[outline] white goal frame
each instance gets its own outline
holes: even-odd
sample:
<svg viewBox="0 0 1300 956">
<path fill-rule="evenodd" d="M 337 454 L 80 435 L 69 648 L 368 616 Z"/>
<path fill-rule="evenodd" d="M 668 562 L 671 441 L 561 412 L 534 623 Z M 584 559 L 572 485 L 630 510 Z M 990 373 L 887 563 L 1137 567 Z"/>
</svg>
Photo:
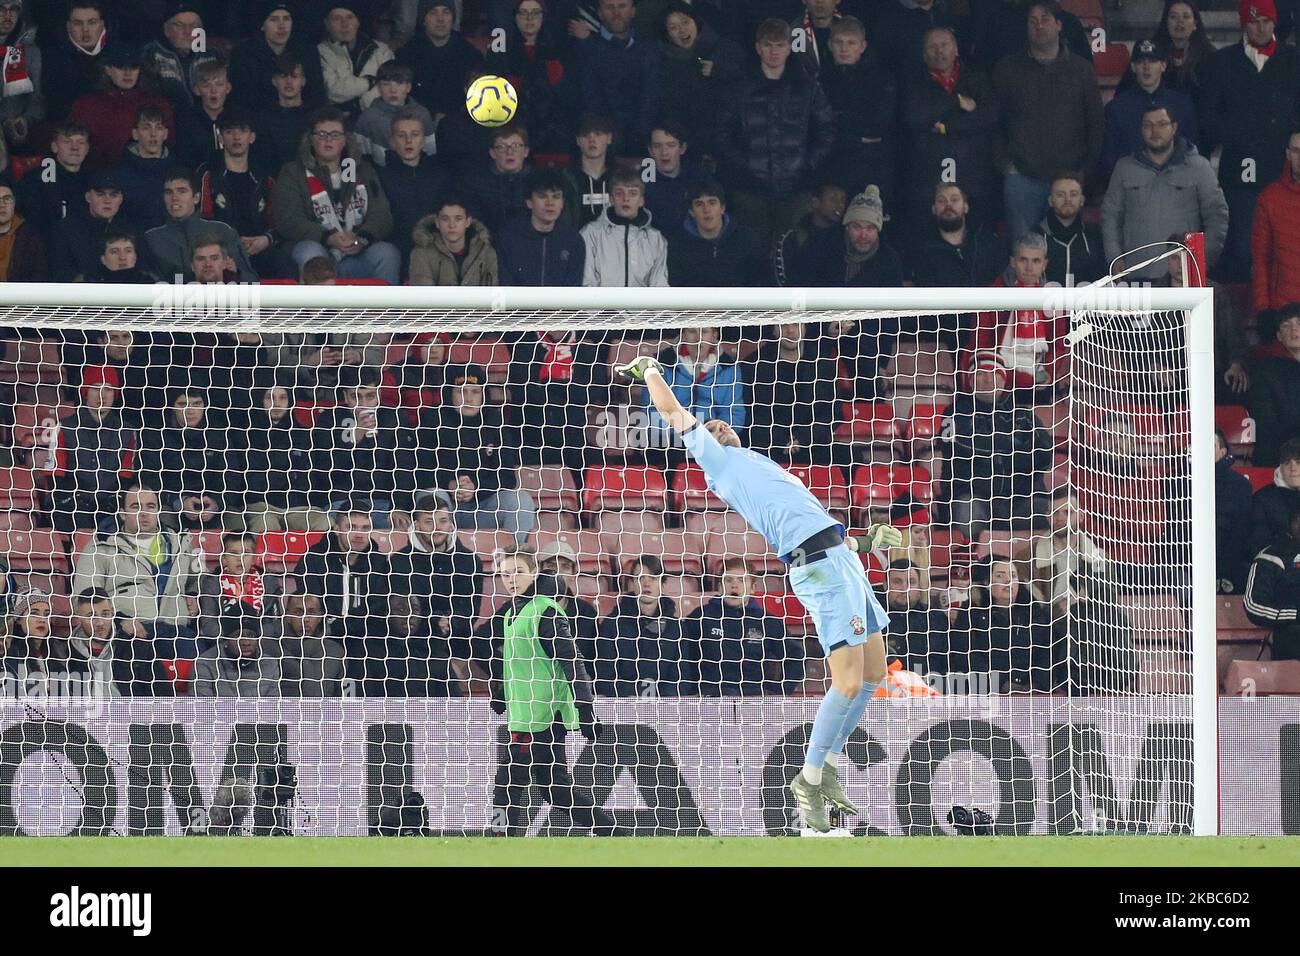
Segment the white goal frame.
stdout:
<svg viewBox="0 0 1300 956">
<path fill-rule="evenodd" d="M 232 298 L 244 301 L 242 314 L 197 318 L 185 316 L 180 304 L 194 286 L 8 283 L 3 287 L 11 321 L 22 322 L 22 307 L 40 308 L 41 326 L 116 330 L 111 309 L 149 310 L 171 301 L 174 311 L 150 323 L 159 331 L 322 331 L 319 314 L 326 310 L 365 310 L 370 328 L 385 331 L 402 320 L 382 313 L 437 311 L 455 328 L 457 311 L 482 330 L 486 315 L 597 312 L 582 323 L 589 328 L 629 327 L 626 311 L 679 313 L 673 327 L 708 322 L 700 313 L 723 311 L 788 312 L 858 312 L 920 315 L 1010 309 L 1065 309 L 1073 312 L 1184 312 L 1190 427 L 1192 611 L 1193 834 L 1219 834 L 1214 505 L 1214 419 L 1213 290 L 1208 288 L 938 288 L 858 289 L 747 288 L 658 288 L 652 289 L 267 285 L 223 287 Z"/>
</svg>

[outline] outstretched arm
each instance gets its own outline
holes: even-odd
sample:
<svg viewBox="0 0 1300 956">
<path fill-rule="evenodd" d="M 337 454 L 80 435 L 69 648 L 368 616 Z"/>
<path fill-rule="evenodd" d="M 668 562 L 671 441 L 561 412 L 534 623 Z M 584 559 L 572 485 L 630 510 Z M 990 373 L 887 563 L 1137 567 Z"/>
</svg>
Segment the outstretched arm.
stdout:
<svg viewBox="0 0 1300 956">
<path fill-rule="evenodd" d="M 642 382 L 648 390 L 652 402 L 665 422 L 681 435 L 696 424 L 696 418 L 680 404 L 671 388 L 663 377 L 661 364 L 651 356 L 642 356 L 627 364 L 614 369 L 618 373 Z"/>
</svg>

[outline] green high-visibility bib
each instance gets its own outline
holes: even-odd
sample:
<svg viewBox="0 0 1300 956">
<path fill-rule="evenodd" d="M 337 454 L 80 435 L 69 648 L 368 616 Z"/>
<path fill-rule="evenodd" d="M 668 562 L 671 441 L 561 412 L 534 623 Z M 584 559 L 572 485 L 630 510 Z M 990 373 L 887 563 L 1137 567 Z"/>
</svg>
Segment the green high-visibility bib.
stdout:
<svg viewBox="0 0 1300 956">
<path fill-rule="evenodd" d="M 543 615 L 551 608 L 567 618 L 566 612 L 551 598 L 539 594 L 517 612 L 506 612 L 503 647 L 503 681 L 509 731 L 537 733 L 549 729 L 558 718 L 570 730 L 579 729 L 579 722 L 571 687 L 563 669 L 547 656 L 538 637 L 538 631 Z"/>
</svg>

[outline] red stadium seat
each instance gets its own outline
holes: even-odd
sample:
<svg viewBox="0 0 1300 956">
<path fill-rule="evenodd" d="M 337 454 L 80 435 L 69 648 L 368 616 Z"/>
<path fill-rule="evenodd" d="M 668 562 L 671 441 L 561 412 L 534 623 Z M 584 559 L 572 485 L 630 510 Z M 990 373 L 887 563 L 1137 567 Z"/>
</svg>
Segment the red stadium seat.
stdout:
<svg viewBox="0 0 1300 956">
<path fill-rule="evenodd" d="M 539 466 L 521 466 L 518 470 L 518 487 L 531 495 L 540 510 L 563 510 L 576 513 L 579 505 L 579 497 L 569 469 L 561 466 L 543 465 Z"/>
<path fill-rule="evenodd" d="M 264 570 L 273 573 L 281 573 L 294 570 L 305 553 L 324 538 L 325 532 L 266 532 L 258 536 L 257 552 Z"/>
<path fill-rule="evenodd" d="M 482 562 L 486 573 L 495 573 L 495 556 L 505 550 L 512 548 L 516 542 L 514 535 L 508 532 L 492 529 L 459 530 L 458 535 L 461 542 L 466 548 L 475 552 Z"/>
<path fill-rule="evenodd" d="M 55 341 L 40 339 L 5 340 L 3 355 L 0 359 L 0 382 L 7 383 L 49 384 L 58 385 L 63 383 L 63 372 L 59 345 Z"/>
<path fill-rule="evenodd" d="M 672 479 L 673 507 L 676 511 L 726 510 L 728 506 L 723 500 L 708 490 L 704 473 L 694 462 L 687 462 L 675 468 Z"/>
<path fill-rule="evenodd" d="M 695 611 L 704 600 L 698 578 L 693 576 L 666 575 L 662 580 L 662 591 L 664 596 L 674 600 L 679 618 L 685 618 Z"/>
<path fill-rule="evenodd" d="M 1105 16 L 1100 0 L 1063 0 L 1061 5 L 1064 10 L 1075 15 L 1086 28 L 1100 27 L 1105 25 Z"/>
<path fill-rule="evenodd" d="M 643 534 L 663 534 L 665 526 L 662 513 L 654 511 L 623 510 L 625 511 L 602 511 L 596 515 L 596 528 L 607 545 L 624 533 Z M 619 554 L 607 546 L 607 553 Z"/>
<path fill-rule="evenodd" d="M 38 167 L 45 157 L 41 155 L 22 155 L 11 157 L 10 168 L 15 183 L 19 182 L 29 171 Z"/>
<path fill-rule="evenodd" d="M 576 517 L 572 512 L 563 511 L 538 510 L 536 517 L 537 523 L 536 527 L 540 530 L 549 532 L 572 531 L 577 529 Z"/>
<path fill-rule="evenodd" d="M 907 423 L 907 437 L 916 440 L 933 440 L 940 435 L 947 408 L 947 404 L 917 403 L 912 406 L 909 419 Z"/>
<path fill-rule="evenodd" d="M 1263 488 L 1270 486 L 1274 483 L 1275 469 L 1266 467 L 1253 467 L 1234 465 L 1233 470 L 1246 476 L 1251 484 L 1253 492 L 1257 492 Z"/>
<path fill-rule="evenodd" d="M 449 345 L 447 365 L 454 366 L 473 364 L 483 368 L 490 383 L 499 385 L 507 381 L 511 359 L 510 348 L 497 340 L 475 337 L 455 340 Z"/>
<path fill-rule="evenodd" d="M 28 531 L 12 530 L 0 530 L 0 553 L 6 557 L 14 571 L 57 571 L 63 573 L 68 572 L 68 561 L 63 538 L 58 532 L 42 529 Z"/>
<path fill-rule="evenodd" d="M 1235 660 L 1228 667 L 1225 682 L 1225 691 L 1230 696 L 1300 695 L 1300 661 L 1293 660 L 1265 661 Z"/>
<path fill-rule="evenodd" d="M 792 592 L 763 591 L 754 593 L 754 596 L 766 614 L 779 618 L 783 621 L 788 632 L 793 635 L 800 636 L 806 632 L 811 633 L 813 629 L 811 620 L 802 604 Z"/>
<path fill-rule="evenodd" d="M 583 530 L 553 533 L 534 530 L 531 536 L 531 541 L 535 549 L 539 551 L 547 544 L 556 541 L 562 541 L 571 547 L 578 559 L 580 572 L 584 574 L 607 574 L 610 569 L 597 531 Z"/>
<path fill-rule="evenodd" d="M 893 406 L 887 402 L 844 402 L 842 406 L 842 422 L 835 428 L 835 436 L 837 440 L 856 443 L 880 442 L 885 443 L 892 442 L 898 435 L 899 426 Z"/>
<path fill-rule="evenodd" d="M 338 403 L 331 401 L 319 401 L 299 402 L 294 405 L 293 412 L 295 421 L 304 428 L 314 428 L 318 419 L 323 412 L 330 408 L 336 407 Z"/>
<path fill-rule="evenodd" d="M 724 559 L 732 557 L 744 558 L 756 574 L 784 571 L 784 566 L 777 555 L 773 554 L 762 535 L 748 527 L 747 523 L 737 514 L 729 512 L 718 517 L 724 519 L 711 527 L 705 538 L 705 547 L 709 574 L 719 574 Z"/>
<path fill-rule="evenodd" d="M 1093 53 L 1093 68 L 1099 84 L 1103 89 L 1111 89 L 1117 86 L 1128 69 L 1131 55 L 1129 48 L 1123 42 L 1109 42 L 1099 51 Z"/>
<path fill-rule="evenodd" d="M 1237 405 L 1215 406 L 1215 423 L 1224 433 L 1232 453 L 1238 457 L 1252 458 L 1256 439 L 1256 424 L 1246 407 Z"/>
<path fill-rule="evenodd" d="M 849 489 L 841 469 L 835 466 L 821 465 L 790 465 L 786 470 L 792 475 L 797 478 L 828 508 L 846 508 L 850 502 Z"/>
<path fill-rule="evenodd" d="M 1016 560 L 1027 559 L 1032 549 L 1032 540 L 1023 533 L 1018 534 L 1008 530 L 991 530 L 982 532 L 973 549 L 972 555 L 974 562 L 980 562 L 990 557 L 1003 558 L 1012 558 Z"/>
<path fill-rule="evenodd" d="M 667 574 L 702 574 L 704 569 L 705 538 L 697 533 L 678 529 L 672 529 L 659 533 L 629 530 L 612 537 L 602 536 L 602 543 L 614 566 L 624 571 L 641 553 L 659 557 Z"/>
<path fill-rule="evenodd" d="M 1177 649 L 1166 647 L 1138 648 L 1135 654 L 1137 663 L 1137 691 L 1141 694 L 1189 694 L 1191 689 L 1191 666 L 1189 656 Z"/>
<path fill-rule="evenodd" d="M 30 509 L 34 506 L 35 496 L 36 475 L 30 467 L 17 466 L 12 468 L 0 469 L 0 507 L 22 509 Z"/>
<path fill-rule="evenodd" d="M 887 508 L 895 497 L 895 488 L 891 466 L 882 465 L 861 465 L 854 469 L 851 496 L 853 506 L 858 509 Z"/>
<path fill-rule="evenodd" d="M 603 509 L 638 508 L 663 510 L 666 506 L 667 487 L 663 472 L 657 468 L 646 466 L 592 466 L 585 474 L 583 498 L 584 509 L 595 512 Z"/>
<path fill-rule="evenodd" d="M 191 539 L 195 552 L 203 556 L 206 567 L 211 570 L 217 567 L 223 550 L 221 538 L 223 533 L 221 530 L 204 530 L 191 533 Z"/>
<path fill-rule="evenodd" d="M 1134 641 L 1139 644 L 1184 646 L 1189 638 L 1189 632 L 1181 609 L 1171 594 L 1133 594 L 1120 598 L 1120 604 L 1129 620 Z"/>
</svg>

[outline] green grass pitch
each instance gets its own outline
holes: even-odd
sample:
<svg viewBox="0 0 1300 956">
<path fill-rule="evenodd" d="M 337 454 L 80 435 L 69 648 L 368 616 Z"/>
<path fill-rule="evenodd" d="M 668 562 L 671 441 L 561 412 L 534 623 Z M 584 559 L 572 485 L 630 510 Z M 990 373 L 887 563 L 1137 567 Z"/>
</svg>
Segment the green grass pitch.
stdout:
<svg viewBox="0 0 1300 956">
<path fill-rule="evenodd" d="M 772 838 L 493 839 L 480 838 L 0 838 L 0 865 L 11 866 L 439 866 L 856 866 L 1295 866 L 1300 865 L 1300 837 L 1243 838 L 1097 837 L 968 838 L 934 837 L 830 839 Z"/>
</svg>

